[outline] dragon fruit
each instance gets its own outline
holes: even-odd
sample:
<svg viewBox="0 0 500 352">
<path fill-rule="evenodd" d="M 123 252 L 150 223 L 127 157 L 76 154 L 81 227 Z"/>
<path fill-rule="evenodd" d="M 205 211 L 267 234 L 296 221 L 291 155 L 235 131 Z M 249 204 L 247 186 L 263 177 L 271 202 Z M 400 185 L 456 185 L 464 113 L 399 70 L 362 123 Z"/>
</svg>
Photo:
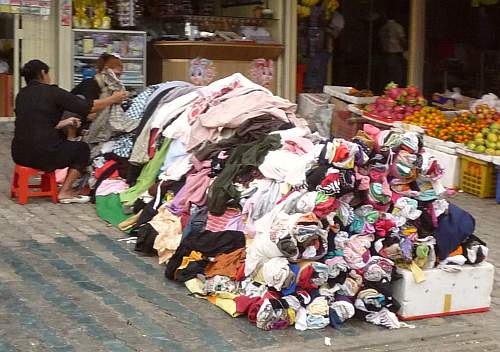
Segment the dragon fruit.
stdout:
<svg viewBox="0 0 500 352">
<path fill-rule="evenodd" d="M 365 108 L 365 110 L 369 112 L 373 112 L 376 111 L 376 104 L 374 103 L 370 103 L 372 104 L 368 104 Z"/>
<path fill-rule="evenodd" d="M 418 90 L 415 86 L 409 86 L 406 88 L 406 92 L 411 96 L 418 97 L 420 94 Z"/>
<path fill-rule="evenodd" d="M 416 111 L 420 110 L 426 105 L 426 101 L 415 86 L 410 86 L 406 88 L 401 88 L 395 82 L 390 82 L 385 88 L 384 95 L 377 98 L 375 102 L 366 106 L 364 110 L 384 118 L 391 118 L 395 120 L 400 120 Z"/>
<path fill-rule="evenodd" d="M 395 87 L 397 88 L 391 88 L 385 91 L 385 94 L 390 98 L 396 100 L 400 99 L 403 95 L 404 91 L 404 89 Z"/>
</svg>

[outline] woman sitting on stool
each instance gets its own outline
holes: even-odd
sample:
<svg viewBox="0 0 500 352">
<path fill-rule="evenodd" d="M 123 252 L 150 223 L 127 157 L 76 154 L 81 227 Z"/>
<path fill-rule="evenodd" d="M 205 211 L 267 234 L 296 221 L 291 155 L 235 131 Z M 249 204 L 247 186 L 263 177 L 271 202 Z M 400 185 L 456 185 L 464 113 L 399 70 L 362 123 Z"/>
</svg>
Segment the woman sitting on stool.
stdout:
<svg viewBox="0 0 500 352">
<path fill-rule="evenodd" d="M 69 111 L 84 117 L 101 110 L 113 104 L 119 104 L 128 96 L 127 92 L 116 92 L 109 98 L 91 101 L 82 99 L 56 86 L 51 84 L 48 65 L 39 60 L 32 60 L 23 67 L 22 74 L 25 79 L 27 86 L 21 89 L 16 98 L 15 109 L 16 115 L 14 137 L 12 144 L 12 157 L 16 164 L 49 172 L 58 169 L 69 168 L 67 175 L 59 192 L 58 198 L 61 203 L 84 203 L 89 201 L 89 197 L 81 196 L 72 190 L 72 185 L 85 170 L 89 163 L 90 152 L 87 143 L 75 141 L 68 141 L 62 129 L 66 127 L 79 127 L 82 121 L 78 118 L 72 117 L 60 120 L 64 111 Z"/>
</svg>

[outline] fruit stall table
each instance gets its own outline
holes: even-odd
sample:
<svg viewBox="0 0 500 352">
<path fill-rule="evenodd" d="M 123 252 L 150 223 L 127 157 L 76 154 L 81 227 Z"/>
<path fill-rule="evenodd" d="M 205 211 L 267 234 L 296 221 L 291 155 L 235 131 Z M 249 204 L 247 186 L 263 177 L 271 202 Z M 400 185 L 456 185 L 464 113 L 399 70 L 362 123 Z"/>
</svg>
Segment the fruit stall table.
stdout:
<svg viewBox="0 0 500 352">
<path fill-rule="evenodd" d="M 330 96 L 330 101 L 333 106 L 331 128 L 331 135 L 337 138 L 352 139 L 356 134 L 358 130 L 362 129 L 363 124 L 368 122 L 366 120 L 351 111 L 348 107 L 352 104 L 368 104 L 374 101 L 378 97 L 357 97 L 347 94 L 353 87 L 328 86 L 324 86 L 324 92 Z"/>
</svg>

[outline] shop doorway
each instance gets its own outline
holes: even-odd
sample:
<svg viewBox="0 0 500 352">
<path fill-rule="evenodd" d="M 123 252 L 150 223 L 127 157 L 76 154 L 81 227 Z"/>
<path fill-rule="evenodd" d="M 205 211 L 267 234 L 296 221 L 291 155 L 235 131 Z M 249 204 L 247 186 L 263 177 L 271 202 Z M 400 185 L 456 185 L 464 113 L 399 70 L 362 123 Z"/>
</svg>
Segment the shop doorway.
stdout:
<svg viewBox="0 0 500 352">
<path fill-rule="evenodd" d="M 370 89 L 377 93 L 381 92 L 387 83 L 392 80 L 401 85 L 405 85 L 407 78 L 407 66 L 406 55 L 408 39 L 410 12 L 410 5 L 408 0 L 372 0 L 338 1 L 338 6 L 336 10 L 331 16 L 317 20 L 314 16 L 322 17 L 321 10 L 324 6 L 324 2 L 332 2 L 327 0 L 322 0 L 315 6 L 311 7 L 307 16 L 299 16 L 298 27 L 298 66 L 297 75 L 299 83 L 296 92 L 321 92 L 324 84 L 330 84 L 344 86 L 353 86 L 359 89 Z M 383 44 L 389 40 L 381 31 L 390 19 L 395 22 L 403 29 L 405 42 L 401 44 L 401 49 L 389 59 Z M 388 69 L 386 63 L 391 60 L 396 62 L 396 67 L 400 72 L 399 78 L 391 77 L 392 69 Z M 316 23 L 322 23 L 318 29 L 314 27 Z"/>
<path fill-rule="evenodd" d="M 13 116 L 14 79 L 14 51 L 15 44 L 14 33 L 14 24 L 15 20 L 14 15 L 0 13 L 0 118 L 9 118 Z"/>
<path fill-rule="evenodd" d="M 500 5 L 499 1 L 443 0 L 426 2 L 426 39 L 424 84 L 426 96 L 429 96 L 436 92 L 442 92 L 456 88 L 460 88 L 462 94 L 471 97 L 479 97 L 490 92 L 500 96 L 500 20 Z"/>
</svg>

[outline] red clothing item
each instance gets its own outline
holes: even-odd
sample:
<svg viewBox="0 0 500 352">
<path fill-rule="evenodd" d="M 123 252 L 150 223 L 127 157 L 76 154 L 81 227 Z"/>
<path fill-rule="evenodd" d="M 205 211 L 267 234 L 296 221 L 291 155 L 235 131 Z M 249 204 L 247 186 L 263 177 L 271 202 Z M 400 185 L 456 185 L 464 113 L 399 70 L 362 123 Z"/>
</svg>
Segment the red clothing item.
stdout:
<svg viewBox="0 0 500 352">
<path fill-rule="evenodd" d="M 182 229 L 184 230 L 188 223 L 190 218 L 190 214 L 188 213 L 182 213 L 180 218 Z"/>
<path fill-rule="evenodd" d="M 248 312 L 247 315 L 249 322 L 255 325 L 256 324 L 257 314 L 261 307 L 264 300 L 263 298 L 259 298 L 256 302 L 252 303 L 248 308 Z"/>
<path fill-rule="evenodd" d="M 301 271 L 299 275 L 299 279 L 297 283 L 297 286 L 306 290 L 310 290 L 319 288 L 318 287 L 318 286 L 312 283 L 311 280 L 313 276 L 314 272 L 313 266 L 309 265 L 306 268 Z"/>
<path fill-rule="evenodd" d="M 323 218 L 327 216 L 329 214 L 335 211 L 339 208 L 340 204 L 340 203 L 337 199 L 330 197 L 328 200 L 322 203 L 317 204 L 314 209 L 313 212 L 318 218 Z"/>
<path fill-rule="evenodd" d="M 329 173 L 331 174 L 327 174 L 325 178 L 322 180 L 321 185 L 321 186 L 325 187 L 334 182 L 338 181 L 340 178 L 340 174 L 338 173 Z"/>
<path fill-rule="evenodd" d="M 95 171 L 95 176 L 98 180 L 101 176 L 107 169 L 116 164 L 116 161 L 112 160 L 108 160 L 101 168 L 96 168 Z M 111 178 L 118 178 L 119 176 L 119 174 L 117 170 L 116 170 L 108 177 Z"/>
<path fill-rule="evenodd" d="M 149 145 L 148 150 L 148 154 L 151 160 L 154 156 L 156 151 L 155 147 L 156 143 L 156 140 L 159 134 L 159 129 L 153 129 L 150 134 Z"/>
<path fill-rule="evenodd" d="M 243 280 L 245 277 L 245 262 L 243 262 L 239 268 L 239 269 L 236 275 L 235 280 L 238 281 L 243 281 Z"/>
<path fill-rule="evenodd" d="M 396 225 L 392 220 L 386 219 L 379 219 L 375 224 L 376 233 L 378 236 L 385 237 L 390 230 L 396 226 Z"/>
<path fill-rule="evenodd" d="M 278 292 L 271 292 L 267 291 L 263 296 L 263 297 L 249 306 L 247 315 L 248 319 L 252 324 L 256 324 L 257 314 L 265 299 L 270 298 L 280 298 L 280 296 Z"/>
<path fill-rule="evenodd" d="M 235 298 L 234 299 L 234 300 L 236 304 L 236 312 L 244 314 L 248 312 L 251 306 L 263 299 L 260 297 L 255 297 L 251 298 L 243 295 Z"/>
<path fill-rule="evenodd" d="M 349 149 L 344 144 L 340 144 L 340 146 L 336 149 L 335 154 L 332 160 L 332 162 L 341 162 L 347 159 L 350 153 Z"/>
</svg>

